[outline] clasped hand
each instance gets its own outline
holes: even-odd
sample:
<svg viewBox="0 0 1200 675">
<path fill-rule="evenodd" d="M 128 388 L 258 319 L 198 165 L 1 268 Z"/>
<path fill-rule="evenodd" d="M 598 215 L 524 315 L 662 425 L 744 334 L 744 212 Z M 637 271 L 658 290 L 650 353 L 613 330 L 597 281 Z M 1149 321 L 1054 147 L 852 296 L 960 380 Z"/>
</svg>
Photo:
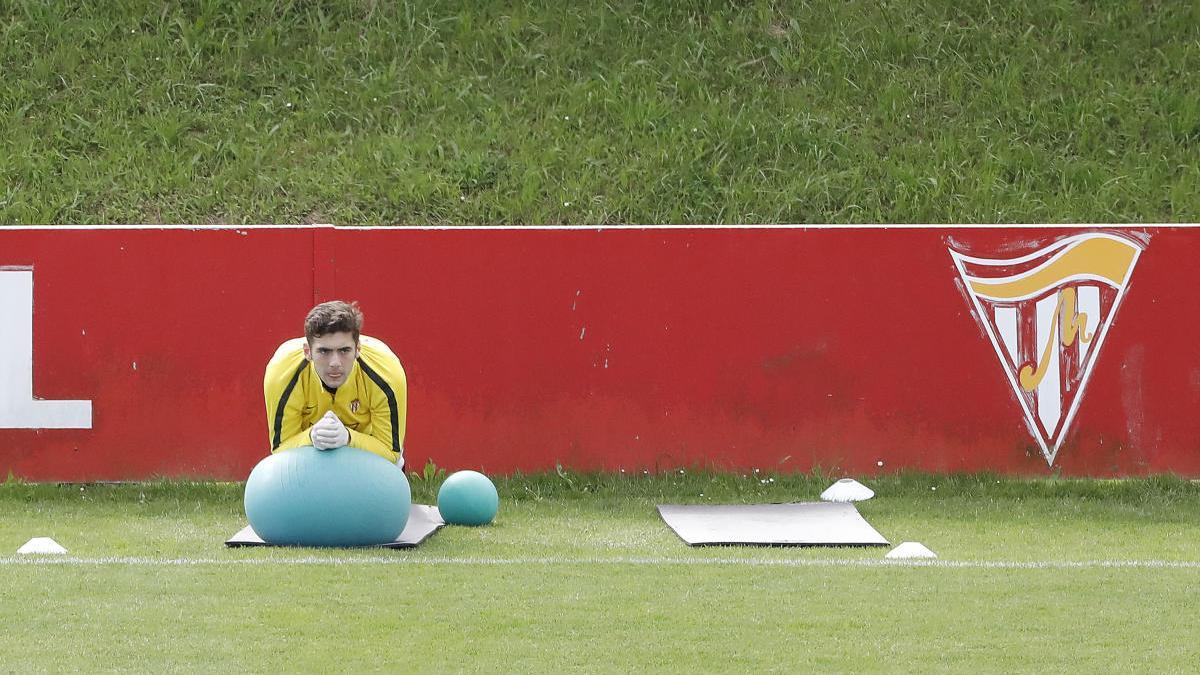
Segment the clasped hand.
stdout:
<svg viewBox="0 0 1200 675">
<path fill-rule="evenodd" d="M 345 446 L 349 443 L 350 436 L 349 431 L 338 417 L 332 411 L 328 411 L 312 428 L 310 432 L 310 438 L 314 447 L 319 450 L 328 450 Z"/>
</svg>

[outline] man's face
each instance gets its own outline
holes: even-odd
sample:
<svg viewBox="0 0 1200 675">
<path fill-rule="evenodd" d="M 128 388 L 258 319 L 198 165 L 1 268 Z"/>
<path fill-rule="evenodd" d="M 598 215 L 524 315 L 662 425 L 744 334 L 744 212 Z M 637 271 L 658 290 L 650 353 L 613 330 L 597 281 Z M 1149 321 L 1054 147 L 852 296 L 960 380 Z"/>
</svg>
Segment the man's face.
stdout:
<svg viewBox="0 0 1200 675">
<path fill-rule="evenodd" d="M 359 353 L 359 348 L 350 332 L 340 332 L 315 337 L 305 344 L 304 349 L 305 355 L 313 364 L 322 382 L 330 388 L 336 388 L 345 382 Z"/>
</svg>

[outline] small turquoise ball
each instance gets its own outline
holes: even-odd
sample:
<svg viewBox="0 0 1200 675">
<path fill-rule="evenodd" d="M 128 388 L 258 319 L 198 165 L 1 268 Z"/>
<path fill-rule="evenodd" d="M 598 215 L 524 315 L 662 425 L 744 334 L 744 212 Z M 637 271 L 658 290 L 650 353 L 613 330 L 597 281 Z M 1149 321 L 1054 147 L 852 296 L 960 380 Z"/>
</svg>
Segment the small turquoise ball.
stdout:
<svg viewBox="0 0 1200 675">
<path fill-rule="evenodd" d="M 497 490 L 491 480 L 483 474 L 475 471 L 466 470 L 454 473 L 444 481 L 438 493 L 438 508 L 444 520 L 449 524 L 474 526 L 485 525 L 493 521 L 498 511 L 499 502 Z"/>
</svg>

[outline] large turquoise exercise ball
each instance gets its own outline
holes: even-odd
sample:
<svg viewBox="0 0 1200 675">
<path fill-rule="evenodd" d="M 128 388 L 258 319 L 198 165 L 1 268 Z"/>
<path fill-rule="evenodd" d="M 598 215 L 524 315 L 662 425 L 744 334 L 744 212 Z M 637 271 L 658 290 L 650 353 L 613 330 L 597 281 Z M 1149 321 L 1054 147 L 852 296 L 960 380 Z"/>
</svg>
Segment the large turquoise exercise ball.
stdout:
<svg viewBox="0 0 1200 675">
<path fill-rule="evenodd" d="M 475 471 L 464 470 L 454 473 L 445 480 L 439 490 L 437 501 L 439 510 L 444 521 L 451 524 L 476 526 L 490 523 L 496 516 L 499 503 L 497 490 L 489 478 L 483 474 Z"/>
<path fill-rule="evenodd" d="M 385 459 L 367 451 L 347 447 L 323 451 L 307 446 L 278 452 L 263 459 L 252 471 L 246 483 L 244 506 L 251 527 L 265 542 L 281 545 L 344 547 L 380 545 L 394 541 L 405 528 L 411 507 L 411 490 L 403 470 Z"/>
</svg>

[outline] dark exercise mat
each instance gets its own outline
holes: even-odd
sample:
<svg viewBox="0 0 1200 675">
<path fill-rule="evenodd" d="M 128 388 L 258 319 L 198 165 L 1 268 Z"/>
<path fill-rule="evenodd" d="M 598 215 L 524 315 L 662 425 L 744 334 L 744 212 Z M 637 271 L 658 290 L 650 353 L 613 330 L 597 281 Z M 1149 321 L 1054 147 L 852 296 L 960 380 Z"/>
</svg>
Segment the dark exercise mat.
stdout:
<svg viewBox="0 0 1200 675">
<path fill-rule="evenodd" d="M 445 524 L 437 508 L 433 506 L 413 504 L 405 528 L 396 540 L 380 546 L 387 548 L 409 548 L 417 546 L 427 539 Z M 224 543 L 229 547 L 254 546 L 274 546 L 264 541 L 254 532 L 251 526 L 247 525 Z"/>
<path fill-rule="evenodd" d="M 865 520 L 852 503 L 813 502 L 803 503 L 751 505 L 661 505 L 657 507 L 665 523 L 689 545 L 739 545 L 854 546 L 888 545 L 888 541 Z"/>
</svg>

